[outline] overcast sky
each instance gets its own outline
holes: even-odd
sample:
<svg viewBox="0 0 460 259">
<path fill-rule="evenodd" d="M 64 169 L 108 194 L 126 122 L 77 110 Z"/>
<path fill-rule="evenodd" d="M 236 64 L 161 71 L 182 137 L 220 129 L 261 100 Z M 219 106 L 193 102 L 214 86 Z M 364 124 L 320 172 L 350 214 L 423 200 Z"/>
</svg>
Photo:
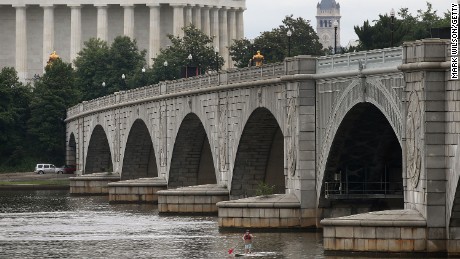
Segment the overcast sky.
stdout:
<svg viewBox="0 0 460 259">
<path fill-rule="evenodd" d="M 313 28 L 316 30 L 316 5 L 322 0 L 246 0 L 246 5 L 247 9 L 244 14 L 245 32 L 245 38 L 253 38 L 258 36 L 260 32 L 269 31 L 273 28 L 278 27 L 285 16 L 292 14 L 296 17 L 301 17 L 307 20 L 311 20 Z M 353 28 L 356 24 L 361 26 L 366 19 L 370 21 L 378 19 L 378 14 L 389 13 L 392 8 L 397 12 L 400 8 L 405 7 L 409 8 L 410 13 L 415 14 L 417 10 L 421 9 L 426 10 L 426 0 L 366 0 L 335 0 L 341 5 L 341 45 L 346 46 L 351 39 L 358 39 Z M 450 4 L 457 2 L 454 0 L 428 0 L 439 15 L 450 9 Z"/>
</svg>

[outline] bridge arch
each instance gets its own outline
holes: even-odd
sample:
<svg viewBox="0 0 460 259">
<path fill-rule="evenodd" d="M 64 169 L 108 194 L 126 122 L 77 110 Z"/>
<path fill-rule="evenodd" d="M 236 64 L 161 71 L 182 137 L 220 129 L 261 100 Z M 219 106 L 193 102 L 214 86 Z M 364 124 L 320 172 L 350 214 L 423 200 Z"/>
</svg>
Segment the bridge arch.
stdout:
<svg viewBox="0 0 460 259">
<path fill-rule="evenodd" d="M 344 89 L 333 102 L 333 106 L 328 117 L 327 122 L 322 133 L 323 136 L 319 139 L 317 163 L 318 173 L 316 180 L 317 192 L 317 204 L 319 205 L 323 185 L 327 162 L 330 155 L 332 145 L 339 128 L 347 114 L 357 105 L 361 103 L 367 103 L 375 107 L 386 120 L 391 128 L 392 128 L 400 147 L 403 146 L 403 108 L 402 96 L 404 79 L 401 73 L 396 73 L 383 76 L 373 76 L 353 78 L 348 80 L 348 83 Z M 320 102 L 318 110 L 324 108 Z M 330 103 L 325 105 L 331 105 Z"/>
<path fill-rule="evenodd" d="M 168 187 L 176 187 L 197 185 L 204 184 L 217 184 L 217 175 L 214 163 L 213 155 L 207 133 L 200 118 L 194 113 L 188 113 L 182 121 L 176 135 L 170 164 L 168 180 Z"/>
<path fill-rule="evenodd" d="M 368 211 L 390 209 L 402 209 L 404 204 L 402 179 L 403 175 L 402 164 L 403 159 L 401 145 L 391 125 L 380 109 L 370 102 L 360 102 L 355 105 L 347 112 L 335 134 L 334 139 L 330 147 L 326 164 L 323 173 L 323 181 L 321 187 L 319 206 L 325 210 L 325 217 L 333 217 L 359 213 Z M 360 198 L 359 204 L 355 201 Z"/>
<path fill-rule="evenodd" d="M 122 180 L 150 177 L 158 177 L 158 172 L 157 161 L 151 137 L 146 124 L 142 119 L 136 119 L 130 129 L 123 154 L 121 177 Z"/>
<path fill-rule="evenodd" d="M 102 126 L 99 124 L 94 127 L 92 132 L 86 154 L 85 165 L 85 174 L 93 173 L 98 172 L 106 172 L 104 171 L 112 172 L 113 170 L 112 152 L 108 140 L 107 135 Z"/>
<path fill-rule="evenodd" d="M 284 158 L 284 137 L 281 129 L 274 115 L 266 108 L 257 108 L 251 114 L 244 125 L 244 129 L 239 140 L 232 176 L 230 180 L 231 184 L 230 194 L 232 198 L 239 198 L 256 195 L 257 186 L 262 182 L 275 187 L 275 193 L 285 193 Z"/>
<path fill-rule="evenodd" d="M 67 143 L 66 158 L 66 159 L 65 163 L 68 165 L 76 165 L 76 155 L 77 149 L 75 136 L 73 132 L 71 132 Z"/>
</svg>

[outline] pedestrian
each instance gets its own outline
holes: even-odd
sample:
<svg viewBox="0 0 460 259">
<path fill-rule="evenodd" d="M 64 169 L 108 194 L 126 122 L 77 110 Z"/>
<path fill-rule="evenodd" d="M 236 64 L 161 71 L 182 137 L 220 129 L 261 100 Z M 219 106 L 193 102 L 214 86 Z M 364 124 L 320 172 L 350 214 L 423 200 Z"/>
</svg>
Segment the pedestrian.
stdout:
<svg viewBox="0 0 460 259">
<path fill-rule="evenodd" d="M 246 229 L 245 235 L 244 233 L 243 238 L 245 245 L 245 253 L 251 253 L 252 245 L 253 236 L 248 229 L 247 231 Z"/>
</svg>

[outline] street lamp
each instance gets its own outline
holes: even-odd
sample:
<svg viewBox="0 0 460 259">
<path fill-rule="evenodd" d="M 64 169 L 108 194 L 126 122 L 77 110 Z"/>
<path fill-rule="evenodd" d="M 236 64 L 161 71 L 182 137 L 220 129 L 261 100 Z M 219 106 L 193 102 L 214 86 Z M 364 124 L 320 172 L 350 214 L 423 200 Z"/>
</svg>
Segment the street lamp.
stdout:
<svg viewBox="0 0 460 259">
<path fill-rule="evenodd" d="M 289 29 L 287 33 L 288 39 L 288 57 L 292 56 L 291 55 L 291 41 L 292 31 Z"/>
<path fill-rule="evenodd" d="M 219 50 L 216 46 L 215 50 L 216 58 L 216 70 L 218 74 L 219 71 L 219 52 L 218 54 Z"/>
<path fill-rule="evenodd" d="M 251 51 L 250 55 L 251 57 L 249 61 L 249 66 L 251 66 L 252 68 L 253 64 L 253 60 L 252 58 L 254 54 L 254 45 L 255 41 L 254 39 L 250 39 L 251 48 L 250 52 Z"/>
<path fill-rule="evenodd" d="M 145 80 L 145 74 L 146 70 L 144 66 L 141 70 L 142 74 L 142 86 L 145 86 L 146 85 Z"/>
<path fill-rule="evenodd" d="M 168 66 L 168 62 L 165 60 L 163 64 L 164 68 L 164 79 L 166 82 L 166 70 Z"/>
<path fill-rule="evenodd" d="M 105 81 L 103 81 L 101 85 L 103 86 L 101 87 L 105 87 L 106 85 Z"/>
<path fill-rule="evenodd" d="M 395 12 L 393 8 L 392 8 L 390 12 L 391 20 L 391 43 L 390 47 L 393 47 L 394 42 L 393 41 L 394 25 Z"/>
<path fill-rule="evenodd" d="M 126 78 L 125 74 L 122 74 L 121 79 L 122 77 L 123 87 L 123 91 L 126 87 L 125 78 Z"/>
<path fill-rule="evenodd" d="M 188 68 L 191 64 L 192 60 L 193 59 L 192 54 L 189 54 L 187 58 L 188 60 L 188 65 L 186 67 L 186 72 L 185 70 L 186 74 L 186 78 L 188 78 Z"/>
<path fill-rule="evenodd" d="M 335 33 L 334 34 L 334 54 L 337 54 L 337 33 L 338 23 L 336 19 L 333 24 L 334 29 Z"/>
</svg>

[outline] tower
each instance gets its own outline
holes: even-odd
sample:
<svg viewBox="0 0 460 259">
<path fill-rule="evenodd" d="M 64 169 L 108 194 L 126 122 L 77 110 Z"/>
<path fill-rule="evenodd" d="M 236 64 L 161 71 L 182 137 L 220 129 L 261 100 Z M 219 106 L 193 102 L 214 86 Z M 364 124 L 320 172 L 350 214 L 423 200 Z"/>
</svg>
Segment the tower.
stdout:
<svg viewBox="0 0 460 259">
<path fill-rule="evenodd" d="M 334 37 L 335 29 L 333 24 L 336 20 L 338 24 L 337 29 L 337 34 L 336 38 L 337 46 L 338 48 L 340 45 L 340 29 L 341 25 L 340 20 L 340 4 L 333 0 L 321 0 L 321 2 L 317 4 L 317 17 L 316 15 L 317 23 L 317 27 L 316 31 L 319 37 L 319 41 L 323 46 L 323 48 L 327 48 L 331 47 L 334 48 Z"/>
</svg>

